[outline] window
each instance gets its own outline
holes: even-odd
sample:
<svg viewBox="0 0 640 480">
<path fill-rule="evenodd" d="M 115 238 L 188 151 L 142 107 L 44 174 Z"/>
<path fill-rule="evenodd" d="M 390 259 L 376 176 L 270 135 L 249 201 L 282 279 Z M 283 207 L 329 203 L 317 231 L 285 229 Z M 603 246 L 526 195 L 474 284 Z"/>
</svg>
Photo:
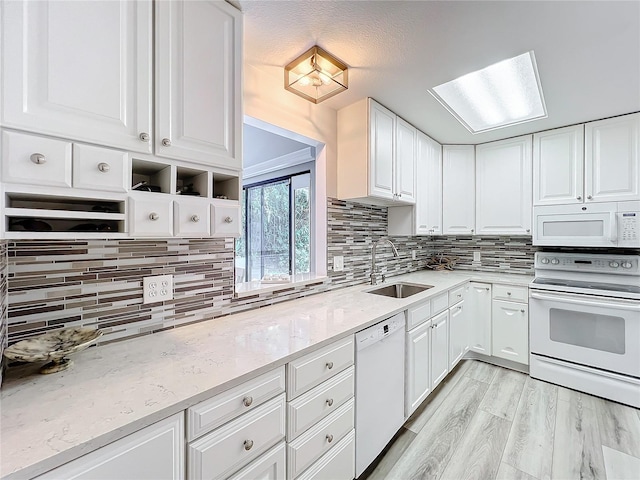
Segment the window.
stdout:
<svg viewBox="0 0 640 480">
<path fill-rule="evenodd" d="M 242 236 L 236 241 L 236 282 L 259 280 L 269 277 L 305 273 L 311 272 L 311 190 L 310 186 L 311 176 L 309 172 L 303 173 L 246 186 L 242 190 Z"/>
</svg>

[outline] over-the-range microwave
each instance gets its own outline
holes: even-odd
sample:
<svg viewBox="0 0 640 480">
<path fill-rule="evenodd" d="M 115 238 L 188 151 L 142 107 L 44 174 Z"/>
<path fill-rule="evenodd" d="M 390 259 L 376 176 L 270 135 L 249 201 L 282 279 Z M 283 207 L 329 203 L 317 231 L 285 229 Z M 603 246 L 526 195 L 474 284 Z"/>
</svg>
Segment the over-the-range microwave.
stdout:
<svg viewBox="0 0 640 480">
<path fill-rule="evenodd" d="M 534 206 L 533 245 L 550 246 L 639 248 L 640 248 L 640 201 L 630 201 L 628 202 L 609 202 L 585 204 L 545 206 Z"/>
</svg>

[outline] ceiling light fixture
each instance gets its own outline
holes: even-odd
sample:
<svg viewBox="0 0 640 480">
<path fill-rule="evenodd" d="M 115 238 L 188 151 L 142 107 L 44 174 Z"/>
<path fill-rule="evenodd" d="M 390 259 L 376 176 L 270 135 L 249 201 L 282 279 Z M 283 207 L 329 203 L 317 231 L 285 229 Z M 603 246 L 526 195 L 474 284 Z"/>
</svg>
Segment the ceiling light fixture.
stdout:
<svg viewBox="0 0 640 480">
<path fill-rule="evenodd" d="M 547 113 L 535 59 L 534 52 L 532 51 L 494 64 L 432 88 L 428 91 L 471 132 L 475 134 L 547 117 Z"/>
<path fill-rule="evenodd" d="M 321 102 L 347 89 L 348 85 L 348 67 L 342 62 L 318 46 L 314 46 L 287 65 L 284 71 L 284 88 L 316 104 Z"/>
</svg>

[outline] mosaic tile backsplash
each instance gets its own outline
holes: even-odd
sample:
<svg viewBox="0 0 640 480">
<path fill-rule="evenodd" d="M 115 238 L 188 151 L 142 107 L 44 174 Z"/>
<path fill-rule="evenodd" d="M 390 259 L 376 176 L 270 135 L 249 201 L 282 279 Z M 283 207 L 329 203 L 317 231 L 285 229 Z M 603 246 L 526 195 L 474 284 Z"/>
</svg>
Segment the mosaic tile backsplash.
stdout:
<svg viewBox="0 0 640 480">
<path fill-rule="evenodd" d="M 234 239 L 178 239 L 45 241 L 30 240 L 5 242 L 4 247 L 8 252 L 8 326 L 1 331 L 8 333 L 9 343 L 50 330 L 71 326 L 90 326 L 104 329 L 102 343 L 149 334 L 187 324 L 337 288 L 369 282 L 372 242 L 386 236 L 387 209 L 329 198 L 327 207 L 328 281 L 299 287 L 284 287 L 280 290 L 237 299 L 233 297 Z M 534 248 L 527 237 L 391 237 L 400 252 L 396 259 L 388 245 L 381 244 L 376 252 L 379 274 L 390 276 L 425 268 L 427 259 L 436 252 L 459 256 L 458 268 L 493 271 L 532 273 Z M 174 274 L 174 301 L 142 305 L 142 277 L 157 274 Z M 344 271 L 333 273 L 333 259 L 337 255 L 344 256 Z M 473 251 L 481 251 L 482 260 L 477 265 L 473 261 Z M 416 251 L 416 260 L 412 260 L 412 251 Z"/>
<path fill-rule="evenodd" d="M 7 292 L 8 281 L 7 242 L 4 240 L 0 240 L 0 383 L 2 382 L 2 378 L 4 362 L 3 352 L 7 345 L 8 337 L 8 290 Z"/>
</svg>

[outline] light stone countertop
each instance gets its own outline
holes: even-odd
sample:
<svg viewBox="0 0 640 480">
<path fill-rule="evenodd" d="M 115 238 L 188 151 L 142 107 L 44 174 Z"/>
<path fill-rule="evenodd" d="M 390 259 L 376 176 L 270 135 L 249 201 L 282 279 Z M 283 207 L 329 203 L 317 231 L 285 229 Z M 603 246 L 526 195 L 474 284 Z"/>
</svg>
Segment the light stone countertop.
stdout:
<svg viewBox="0 0 640 480">
<path fill-rule="evenodd" d="M 50 375 L 24 375 L 29 367 L 8 369 L 1 391 L 0 477 L 9 479 L 33 477 L 134 432 L 315 349 L 352 334 L 426 299 L 471 280 L 526 286 L 534 277 L 517 274 L 507 275 L 457 270 L 453 272 L 421 271 L 394 277 L 386 282 L 403 281 L 433 285 L 430 289 L 405 299 L 397 299 L 365 293 L 372 285 L 361 285 L 318 294 L 159 333 L 89 349 L 73 357 L 75 365 L 67 371 Z"/>
</svg>

